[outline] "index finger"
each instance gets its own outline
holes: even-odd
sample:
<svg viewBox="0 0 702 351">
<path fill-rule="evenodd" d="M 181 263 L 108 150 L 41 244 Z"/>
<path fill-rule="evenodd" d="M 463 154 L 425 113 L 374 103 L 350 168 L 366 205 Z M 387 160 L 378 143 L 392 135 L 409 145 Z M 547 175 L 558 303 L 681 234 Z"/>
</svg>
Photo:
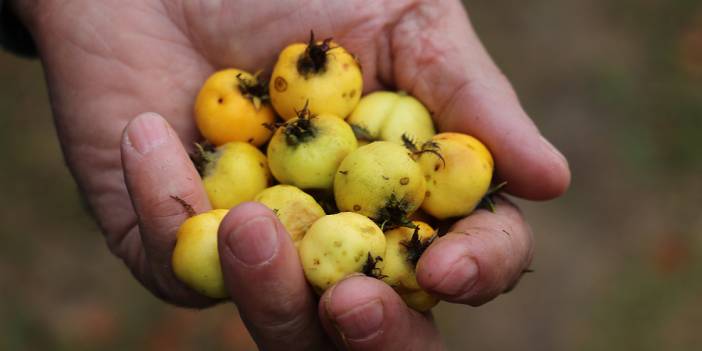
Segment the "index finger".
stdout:
<svg viewBox="0 0 702 351">
<path fill-rule="evenodd" d="M 133 206 L 137 215 L 142 248 L 134 248 L 140 251 L 139 262 L 126 262 L 140 267 L 137 271 L 143 281 L 151 281 L 149 288 L 158 295 L 178 304 L 192 306 L 212 305 L 213 301 L 195 292 L 177 279 L 172 269 L 171 259 L 176 240 L 176 233 L 179 227 L 190 215 L 183 205 L 173 198 L 181 199 L 196 212 L 203 212 L 211 209 L 199 176 L 176 133 L 161 116 L 154 113 L 145 113 L 134 118 L 125 129 L 121 146 L 125 180 Z"/>
</svg>

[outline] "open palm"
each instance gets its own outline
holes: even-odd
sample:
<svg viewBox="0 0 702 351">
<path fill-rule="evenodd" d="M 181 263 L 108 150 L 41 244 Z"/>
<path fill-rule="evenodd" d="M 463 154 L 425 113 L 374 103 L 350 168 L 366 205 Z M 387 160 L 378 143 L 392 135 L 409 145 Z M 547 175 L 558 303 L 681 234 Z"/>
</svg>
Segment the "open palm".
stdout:
<svg viewBox="0 0 702 351">
<path fill-rule="evenodd" d="M 217 68 L 234 67 L 252 71 L 272 68 L 277 52 L 292 41 L 304 41 L 313 29 L 318 37 L 332 37 L 358 56 L 362 65 L 365 91 L 389 88 L 405 90 L 428 105 L 440 130 L 466 132 L 483 140 L 495 156 L 498 178 L 508 181 L 508 192 L 528 199 L 549 199 L 562 194 L 569 184 L 567 161 L 544 139 L 522 109 L 511 87 L 481 47 L 458 0 L 330 1 L 319 0 L 303 1 L 143 0 L 75 0 L 60 2 L 40 1 L 24 16 L 36 40 L 46 72 L 57 129 L 67 161 L 106 236 L 109 247 L 153 293 L 175 304 L 204 306 L 215 303 L 183 286 L 172 274 L 170 259 L 177 228 L 188 215 L 171 196 L 183 198 L 199 212 L 209 209 L 207 198 L 185 151 L 199 138 L 192 116 L 192 103 L 202 81 Z M 247 204 L 233 209 L 220 227 L 220 253 L 227 289 L 261 349 L 322 348 L 331 341 L 353 348 L 378 349 L 436 348 L 441 344 L 430 317 L 408 310 L 390 288 L 368 277 L 350 277 L 323 295 L 319 306 L 306 284 L 293 245 L 273 214 L 259 205 Z M 418 263 L 417 274 L 422 287 L 445 300 L 476 305 L 490 300 L 512 286 L 531 260 L 532 243 L 531 232 L 516 208 L 504 199 L 495 214 L 481 211 L 457 222 L 450 233 L 437 240 Z"/>
</svg>

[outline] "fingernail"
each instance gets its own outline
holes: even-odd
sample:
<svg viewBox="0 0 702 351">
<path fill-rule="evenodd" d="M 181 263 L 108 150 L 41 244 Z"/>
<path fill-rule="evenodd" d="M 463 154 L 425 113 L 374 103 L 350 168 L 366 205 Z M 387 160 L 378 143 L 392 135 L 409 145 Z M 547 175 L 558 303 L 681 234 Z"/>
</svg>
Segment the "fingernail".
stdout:
<svg viewBox="0 0 702 351">
<path fill-rule="evenodd" d="M 344 339 L 349 340 L 358 341 L 367 339 L 379 332 L 383 321 L 383 305 L 380 299 L 375 299 L 368 302 L 343 313 L 335 317 L 334 321 L 339 331 Z"/>
<path fill-rule="evenodd" d="M 478 280 L 478 268 L 476 263 L 470 258 L 466 256 L 462 256 L 452 264 L 445 276 L 441 279 L 437 285 L 430 288 L 434 292 L 448 296 L 456 296 L 469 291 Z"/>
<path fill-rule="evenodd" d="M 544 146 L 546 149 L 546 151 L 551 153 L 555 155 L 565 162 L 567 163 L 567 160 L 563 154 L 552 144 L 542 135 L 540 137 Z"/>
<path fill-rule="evenodd" d="M 262 264 L 270 260 L 277 251 L 278 241 L 276 228 L 272 220 L 266 217 L 259 217 L 250 220 L 238 226 L 228 237 L 227 243 L 234 256 L 240 261 L 247 265 L 253 266 Z"/>
<path fill-rule="evenodd" d="M 159 116 L 155 114 L 145 114 L 138 117 L 130 123 L 129 128 L 127 132 L 127 136 L 131 145 L 141 154 L 146 154 L 166 141 L 168 137 L 168 128 L 165 121 Z"/>
</svg>

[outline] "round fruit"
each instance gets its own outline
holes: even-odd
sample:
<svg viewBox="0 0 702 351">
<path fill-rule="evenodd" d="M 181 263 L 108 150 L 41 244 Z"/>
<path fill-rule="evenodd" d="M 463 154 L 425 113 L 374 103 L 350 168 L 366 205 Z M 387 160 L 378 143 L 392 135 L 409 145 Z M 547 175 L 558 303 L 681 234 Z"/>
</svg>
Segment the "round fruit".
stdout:
<svg viewBox="0 0 702 351">
<path fill-rule="evenodd" d="M 325 114 L 313 116 L 304 108 L 299 117 L 290 120 L 278 128 L 268 146 L 267 152 L 270 169 L 273 175 L 279 182 L 296 186 L 302 189 L 331 189 L 336 171 L 339 165 L 348 154 L 357 148 L 357 143 L 350 126 L 341 119 L 333 115 Z"/>
<path fill-rule="evenodd" d="M 299 253 L 305 275 L 308 281 L 319 294 L 349 274 L 374 271 L 376 264 L 381 262 L 386 246 L 385 236 L 379 227 L 367 217 L 355 213 L 343 212 L 338 214 L 325 216 L 316 221 L 309 229 L 299 244 Z"/>
<path fill-rule="evenodd" d="M 437 148 L 437 153 L 420 153 L 418 162 L 421 166 L 426 176 L 426 196 L 422 205 L 422 209 L 439 220 L 458 216 L 464 216 L 472 212 L 486 194 L 491 182 L 494 165 L 491 154 L 483 144 L 472 136 L 456 133 L 442 133 L 432 137 L 432 142 Z"/>
<path fill-rule="evenodd" d="M 219 226 L 228 210 L 213 210 L 190 217 L 181 225 L 177 233 L 177 241 L 173 252 L 172 261 L 173 270 L 177 278 L 196 291 L 206 296 L 218 299 L 228 297 L 224 285 L 218 252 L 217 235 Z"/>
<path fill-rule="evenodd" d="M 358 105 L 347 119 L 359 139 L 372 141 L 381 140 L 390 141 L 403 144 L 403 134 L 420 144 L 429 140 L 435 133 L 430 112 L 415 98 L 403 92 L 378 91 L 365 96 L 360 101 Z"/>
<path fill-rule="evenodd" d="M 232 142 L 220 146 L 213 150 L 200 150 L 198 169 L 203 177 L 203 184 L 213 209 L 228 209 L 244 202 L 253 200 L 255 196 L 270 184 L 270 176 L 265 155 L 251 144 L 240 142 Z"/>
<path fill-rule="evenodd" d="M 329 39 L 319 42 L 315 41 L 312 34 L 308 44 L 298 43 L 292 44 L 285 48 L 280 54 L 273 71 L 269 88 L 271 102 L 278 114 L 286 120 L 295 117 L 300 110 L 307 104 L 312 114 L 331 114 L 344 118 L 352 111 L 357 104 L 361 96 L 363 87 L 362 75 L 360 66 L 354 57 L 342 47 Z"/>
<path fill-rule="evenodd" d="M 400 293 L 404 293 L 421 289 L 416 279 L 415 269 L 418 261 L 425 250 L 435 238 L 435 231 L 427 224 L 423 222 L 412 222 L 415 228 L 400 227 L 386 232 L 387 245 L 381 272 L 382 279 Z"/>
<path fill-rule="evenodd" d="M 216 72 L 207 79 L 196 98 L 194 111 L 197 125 L 202 135 L 211 143 L 218 145 L 234 141 L 248 142 L 257 146 L 264 144 L 270 137 L 272 132 L 263 125 L 274 123 L 275 115 L 267 101 L 268 95 L 266 83 L 259 81 L 258 77 L 237 69 L 227 69 Z"/>
<path fill-rule="evenodd" d="M 312 224 L 318 219 L 325 215 L 323 210 L 313 197 L 294 186 L 286 185 L 277 185 L 266 189 L 261 192 L 256 196 L 255 201 L 260 202 L 275 212 L 275 213 L 292 238 L 293 242 L 297 245 Z"/>
<path fill-rule="evenodd" d="M 383 228 L 389 228 L 410 223 L 407 218 L 420 206 L 424 198 L 426 187 L 424 176 L 420 167 L 413 159 L 411 153 L 404 147 L 392 142 L 379 141 L 361 147 L 347 156 L 339 167 L 334 180 L 334 194 L 337 205 L 340 211 L 349 211 L 359 213 L 371 218 Z"/>
<path fill-rule="evenodd" d="M 424 312 L 428 311 L 432 308 L 439 303 L 439 299 L 429 294 L 423 290 L 417 290 L 409 292 L 400 294 L 401 297 L 406 304 L 411 308 L 419 312 Z"/>
</svg>

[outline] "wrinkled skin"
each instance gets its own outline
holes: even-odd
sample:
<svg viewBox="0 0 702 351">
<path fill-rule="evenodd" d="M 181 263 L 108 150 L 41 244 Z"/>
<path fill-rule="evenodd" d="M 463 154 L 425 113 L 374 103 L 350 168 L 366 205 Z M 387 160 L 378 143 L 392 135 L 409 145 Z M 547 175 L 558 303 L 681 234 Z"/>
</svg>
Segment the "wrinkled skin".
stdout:
<svg viewBox="0 0 702 351">
<path fill-rule="evenodd" d="M 200 84 L 215 69 L 232 66 L 251 71 L 264 67 L 269 73 L 278 51 L 290 42 L 307 40 L 311 28 L 319 38 L 332 37 L 358 56 L 362 64 L 366 92 L 382 88 L 401 89 L 422 100 L 433 113 L 439 130 L 466 132 L 484 141 L 495 157 L 498 178 L 509 181 L 508 191 L 513 195 L 538 200 L 554 198 L 566 191 L 570 178 L 567 162 L 541 135 L 522 109 L 509 84 L 482 48 L 458 0 L 326 1 L 234 1 L 212 0 L 169 1 L 81 0 L 13 0 L 16 11 L 35 37 L 46 74 L 57 130 L 67 163 L 93 211 L 111 249 L 152 293 L 174 304 L 204 307 L 215 302 L 190 291 L 174 277 L 169 263 L 177 229 L 187 215 L 181 205 L 170 198 L 173 194 L 189 202 L 198 213 L 209 209 L 206 195 L 185 152 L 198 137 L 192 115 L 192 105 Z M 430 316 L 409 310 L 391 288 L 371 278 L 351 277 L 328 290 L 318 304 L 306 284 L 293 244 L 272 212 L 260 205 L 244 204 L 231 211 L 220 228 L 220 257 L 228 291 L 260 349 L 324 349 L 333 345 L 357 349 L 393 350 L 411 345 L 420 350 L 441 349 L 441 340 Z M 417 280 L 425 290 L 445 300 L 475 305 L 488 301 L 514 285 L 530 262 L 533 247 L 531 232 L 518 210 L 507 201 L 499 201 L 496 214 L 480 211 L 455 223 L 451 232 L 434 242 L 418 263 Z M 249 235 L 265 241 L 244 240 Z"/>
</svg>

